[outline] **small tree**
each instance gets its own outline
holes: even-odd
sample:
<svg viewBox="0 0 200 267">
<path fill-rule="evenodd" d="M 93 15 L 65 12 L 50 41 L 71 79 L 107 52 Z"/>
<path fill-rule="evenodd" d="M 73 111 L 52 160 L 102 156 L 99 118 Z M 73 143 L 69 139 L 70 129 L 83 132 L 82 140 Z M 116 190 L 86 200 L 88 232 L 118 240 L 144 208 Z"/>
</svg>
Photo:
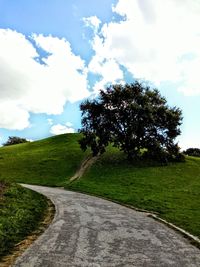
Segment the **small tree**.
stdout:
<svg viewBox="0 0 200 267">
<path fill-rule="evenodd" d="M 171 158 L 176 158 L 179 154 L 179 148 L 177 144 L 174 140 L 180 133 L 180 128 L 182 117 L 182 113 L 180 109 L 175 107 L 171 108 L 168 106 L 165 98 L 161 96 L 158 90 L 150 88 L 137 81 L 135 83 L 123 85 L 115 85 L 108 87 L 105 91 L 101 90 L 98 98 L 93 100 L 87 100 L 81 104 L 80 108 L 82 112 L 82 128 L 80 131 L 84 136 L 80 141 L 81 149 L 86 150 L 89 146 L 92 150 L 94 156 L 105 151 L 106 146 L 110 143 L 119 148 L 126 153 L 129 159 L 140 156 L 142 148 L 146 150 L 146 154 L 152 158 L 164 160 Z"/>
<path fill-rule="evenodd" d="M 187 150 L 183 152 L 185 154 L 189 156 L 191 156 L 200 157 L 200 149 L 198 148 L 187 148 L 189 149 L 185 149 Z"/>
<path fill-rule="evenodd" d="M 29 141 L 24 138 L 22 138 L 14 136 L 9 136 L 9 137 L 6 143 L 3 144 L 3 146 L 15 145 L 16 144 L 25 143 Z"/>
</svg>

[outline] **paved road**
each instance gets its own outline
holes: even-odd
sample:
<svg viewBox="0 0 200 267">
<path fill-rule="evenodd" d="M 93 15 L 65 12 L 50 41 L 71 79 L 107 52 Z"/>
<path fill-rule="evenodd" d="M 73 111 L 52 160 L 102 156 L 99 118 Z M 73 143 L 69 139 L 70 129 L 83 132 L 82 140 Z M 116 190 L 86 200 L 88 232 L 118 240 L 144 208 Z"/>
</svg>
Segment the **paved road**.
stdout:
<svg viewBox="0 0 200 267">
<path fill-rule="evenodd" d="M 162 267 L 196 267 L 200 266 L 200 250 L 189 244 L 189 242 L 180 235 L 162 224 L 150 218 L 144 213 L 138 212 L 111 202 L 83 194 L 66 191 L 61 189 L 27 185 L 27 187 L 39 192 L 50 198 L 54 203 L 56 207 L 56 212 L 55 217 L 52 223 L 42 236 L 40 236 L 36 242 L 17 260 L 15 267 L 65 267 L 69 266 L 92 267 L 119 267 L 123 266 Z"/>
</svg>

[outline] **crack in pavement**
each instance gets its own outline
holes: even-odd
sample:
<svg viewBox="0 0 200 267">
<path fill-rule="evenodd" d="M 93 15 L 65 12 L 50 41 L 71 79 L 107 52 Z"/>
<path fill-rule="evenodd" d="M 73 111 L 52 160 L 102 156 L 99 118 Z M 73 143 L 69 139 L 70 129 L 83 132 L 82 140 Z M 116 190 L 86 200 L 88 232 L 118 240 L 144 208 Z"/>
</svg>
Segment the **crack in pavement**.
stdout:
<svg viewBox="0 0 200 267">
<path fill-rule="evenodd" d="M 48 228 L 17 260 L 13 267 L 71 267 L 75 266 L 80 267 L 120 267 L 124 266 L 147 267 L 196 267 L 200 266 L 200 250 L 190 244 L 188 240 L 178 233 L 159 222 L 151 218 L 145 213 L 136 211 L 109 201 L 95 197 L 62 189 L 30 185 L 23 185 L 26 187 L 43 194 L 49 198 L 55 205 L 56 209 L 56 213 L 53 221 Z"/>
</svg>

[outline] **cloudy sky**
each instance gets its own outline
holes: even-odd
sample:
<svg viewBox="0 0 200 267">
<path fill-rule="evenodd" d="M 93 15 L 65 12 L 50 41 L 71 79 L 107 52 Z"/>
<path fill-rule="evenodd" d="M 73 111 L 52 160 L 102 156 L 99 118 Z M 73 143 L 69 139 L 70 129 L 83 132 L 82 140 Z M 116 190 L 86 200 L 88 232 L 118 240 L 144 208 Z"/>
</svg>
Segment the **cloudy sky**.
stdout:
<svg viewBox="0 0 200 267">
<path fill-rule="evenodd" d="M 182 135 L 179 139 L 179 144 L 182 148 L 193 147 L 200 147 L 200 47 L 200 0 L 103 0 L 99 1 L 89 0 L 0 0 L 0 143 L 5 142 L 9 136 L 15 135 L 29 139 L 35 140 L 50 136 L 67 132 L 76 132 L 80 127 L 81 115 L 79 109 L 80 103 L 89 96 L 97 94 L 99 90 L 112 83 L 133 82 L 135 78 L 148 81 L 166 97 L 170 106 L 179 106 L 183 111 Z"/>
</svg>

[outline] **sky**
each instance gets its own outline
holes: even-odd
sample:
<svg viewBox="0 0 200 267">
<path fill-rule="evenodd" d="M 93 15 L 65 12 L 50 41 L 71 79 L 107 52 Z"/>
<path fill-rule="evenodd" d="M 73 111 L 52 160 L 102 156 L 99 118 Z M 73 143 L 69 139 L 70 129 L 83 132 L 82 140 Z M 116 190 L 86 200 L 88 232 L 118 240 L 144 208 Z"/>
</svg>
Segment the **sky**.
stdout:
<svg viewBox="0 0 200 267">
<path fill-rule="evenodd" d="M 145 81 L 153 87 L 158 89 L 167 100 L 169 106 L 176 106 L 183 110 L 182 135 L 178 138 L 179 146 L 183 149 L 194 147 L 200 148 L 200 29 L 200 0 L 103 0 L 99 1 L 85 0 L 0 0 L 0 144 L 5 143 L 9 136 L 16 136 L 23 137 L 29 140 L 36 140 L 55 135 L 65 133 L 77 132 L 81 127 L 80 103 L 89 97 L 98 95 L 99 90 L 111 84 L 122 83 L 130 83 L 137 79 Z"/>
</svg>

